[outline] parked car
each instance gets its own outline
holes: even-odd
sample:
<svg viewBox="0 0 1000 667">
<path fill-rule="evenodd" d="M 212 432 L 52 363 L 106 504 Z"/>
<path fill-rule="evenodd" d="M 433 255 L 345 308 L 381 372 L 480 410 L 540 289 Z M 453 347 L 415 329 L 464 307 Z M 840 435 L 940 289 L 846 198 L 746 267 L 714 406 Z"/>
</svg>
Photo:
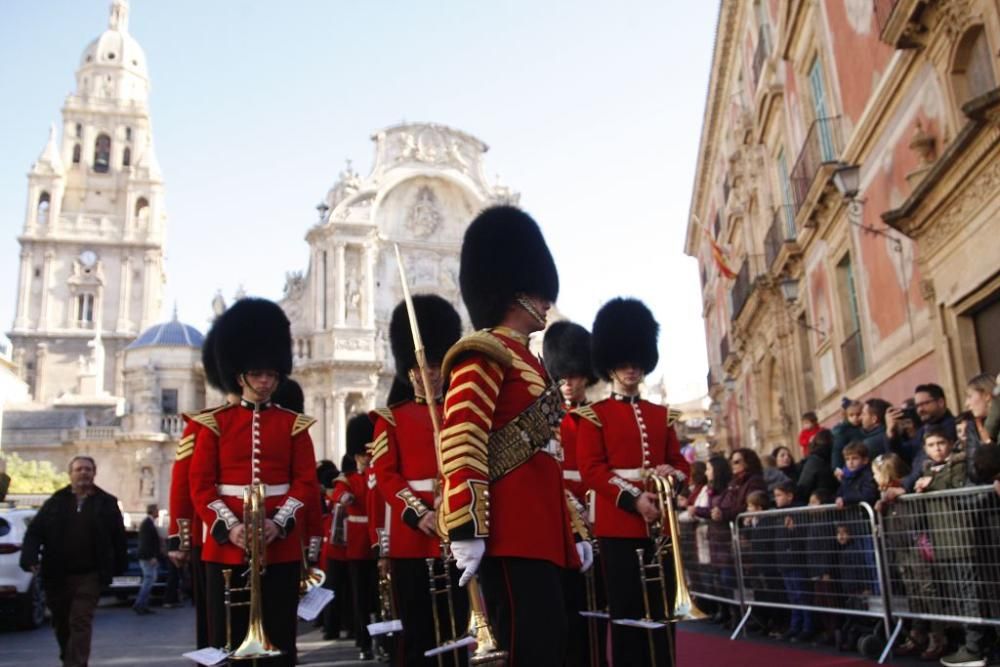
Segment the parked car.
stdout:
<svg viewBox="0 0 1000 667">
<path fill-rule="evenodd" d="M 44 622 L 46 613 L 43 587 L 39 576 L 21 569 L 19 563 L 23 541 L 28 525 L 37 512 L 37 508 L 22 508 L 0 503 L 0 617 L 11 620 L 18 629 L 34 629 Z"/>
<path fill-rule="evenodd" d="M 138 594 L 142 578 L 142 573 L 138 557 L 138 532 L 134 530 L 126 530 L 128 564 L 126 570 L 120 575 L 113 577 L 111 584 L 105 589 L 104 593 L 115 596 L 120 600 L 125 600 Z M 165 590 L 168 574 L 168 567 L 165 558 L 160 557 L 157 575 L 151 595 L 155 597 L 162 597 Z"/>
</svg>

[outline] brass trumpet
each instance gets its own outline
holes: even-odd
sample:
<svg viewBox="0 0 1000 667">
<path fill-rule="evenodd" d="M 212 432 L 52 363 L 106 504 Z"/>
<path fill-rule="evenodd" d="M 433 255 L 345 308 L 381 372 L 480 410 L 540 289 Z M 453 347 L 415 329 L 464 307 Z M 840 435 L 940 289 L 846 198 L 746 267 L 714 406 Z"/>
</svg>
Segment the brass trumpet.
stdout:
<svg viewBox="0 0 1000 667">
<path fill-rule="evenodd" d="M 325 572 L 319 568 L 309 566 L 304 543 L 300 539 L 300 545 L 302 557 L 302 561 L 299 591 L 300 597 L 304 596 L 312 590 L 323 586 L 326 578 Z"/>
<path fill-rule="evenodd" d="M 235 588 L 231 586 L 232 569 L 223 570 L 227 637 L 226 651 L 230 650 L 232 643 L 232 607 L 249 606 L 249 618 L 247 632 L 241 643 L 229 656 L 229 660 L 254 660 L 282 655 L 282 651 L 276 648 L 268 638 L 264 630 L 262 616 L 262 587 L 261 576 L 266 568 L 266 548 L 264 534 L 264 523 L 266 518 L 264 488 L 258 481 L 245 488 L 243 498 L 245 537 L 245 549 L 248 555 L 249 565 L 248 571 L 249 583 L 244 586 Z M 233 592 L 249 592 L 249 601 L 236 603 L 231 600 Z"/>
</svg>

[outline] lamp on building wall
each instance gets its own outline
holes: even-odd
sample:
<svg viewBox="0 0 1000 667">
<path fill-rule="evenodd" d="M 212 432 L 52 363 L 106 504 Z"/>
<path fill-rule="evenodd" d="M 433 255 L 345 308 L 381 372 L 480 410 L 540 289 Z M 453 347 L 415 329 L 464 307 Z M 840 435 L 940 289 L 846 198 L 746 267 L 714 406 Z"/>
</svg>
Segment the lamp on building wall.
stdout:
<svg viewBox="0 0 1000 667">
<path fill-rule="evenodd" d="M 319 215 L 319 221 L 323 222 L 330 207 L 324 202 L 320 202 L 316 207 Z"/>
<path fill-rule="evenodd" d="M 783 297 L 790 308 L 799 300 L 799 279 L 787 276 L 779 282 L 779 284 Z M 797 323 L 802 327 L 815 332 L 823 339 L 827 338 L 827 333 L 823 330 L 811 325 L 802 319 L 798 318 L 794 318 Z"/>
<path fill-rule="evenodd" d="M 862 209 L 863 199 L 859 199 L 861 171 L 859 165 L 842 164 L 836 168 L 833 177 L 834 184 L 848 205 L 848 223 L 861 228 L 864 232 L 880 236 L 889 240 L 895 252 L 902 254 L 902 242 L 898 237 L 883 230 L 867 224 L 862 221 Z"/>
</svg>

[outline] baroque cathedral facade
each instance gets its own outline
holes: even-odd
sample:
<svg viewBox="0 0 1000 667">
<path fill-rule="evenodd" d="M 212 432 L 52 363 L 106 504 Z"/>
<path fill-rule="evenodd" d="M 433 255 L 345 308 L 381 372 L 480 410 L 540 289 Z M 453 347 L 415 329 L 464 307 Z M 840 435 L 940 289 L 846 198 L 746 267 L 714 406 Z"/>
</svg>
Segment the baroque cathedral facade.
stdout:
<svg viewBox="0 0 1000 667">
<path fill-rule="evenodd" d="M 61 133 L 55 127 L 28 176 L 27 209 L 19 241 L 21 248 L 16 310 L 5 360 L 27 387 L 28 401 L 0 401 L 0 453 L 16 453 L 24 459 L 49 461 L 61 470 L 75 454 L 89 454 L 98 461 L 100 484 L 120 498 L 126 511 L 140 516 L 149 502 L 165 507 L 175 449 L 183 424 L 180 415 L 222 400 L 205 382 L 200 362 L 202 331 L 175 318 L 163 322 L 165 189 L 155 152 L 148 99 L 150 84 L 145 53 L 128 31 L 129 1 L 113 0 L 107 29 L 84 49 L 76 74 L 76 86 L 63 105 Z M 486 179 L 483 160 L 488 146 L 464 132 L 436 124 L 408 123 L 381 130 L 372 137 L 376 156 L 367 176 L 358 175 L 349 162 L 318 206 L 320 220 L 304 234 L 310 250 L 306 268 L 287 274 L 281 303 L 293 325 L 294 376 L 304 388 L 307 411 L 319 420 L 312 430 L 317 457 L 339 460 L 344 451 L 344 426 L 351 415 L 371 409 L 385 399 L 394 372 L 387 334 L 391 310 L 403 298 L 395 252 L 398 245 L 412 293 L 435 292 L 450 300 L 464 314 L 458 283 L 459 251 L 466 226 L 481 208 L 497 203 L 516 203 L 519 195 Z M 212 307 L 217 314 L 226 306 L 217 295 Z"/>
</svg>

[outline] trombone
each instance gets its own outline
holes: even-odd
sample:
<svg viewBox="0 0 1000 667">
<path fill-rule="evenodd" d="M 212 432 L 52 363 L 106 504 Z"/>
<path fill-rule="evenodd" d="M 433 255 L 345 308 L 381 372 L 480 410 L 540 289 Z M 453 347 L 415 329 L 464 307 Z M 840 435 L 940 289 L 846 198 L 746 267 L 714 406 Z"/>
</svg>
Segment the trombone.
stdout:
<svg viewBox="0 0 1000 667">
<path fill-rule="evenodd" d="M 455 615 L 455 603 L 449 565 L 451 561 L 449 555 L 447 543 L 441 542 L 441 548 L 442 554 L 440 558 L 426 558 L 432 613 L 436 645 L 440 647 L 453 640 L 458 636 Z M 450 626 L 450 634 L 448 638 L 444 638 L 437 599 L 444 596 L 447 606 L 448 619 Z M 443 667 L 444 663 L 443 653 L 437 653 L 437 662 L 439 667 Z M 451 651 L 453 663 L 457 666 L 459 662 L 457 653 Z M 441 572 L 436 572 L 435 565 L 440 561 L 442 565 Z"/>
<path fill-rule="evenodd" d="M 248 575 L 249 583 L 240 587 L 231 586 L 232 569 L 223 569 L 224 585 L 224 599 L 226 627 L 226 652 L 229 653 L 232 646 L 232 608 L 245 606 L 249 607 L 248 630 L 241 643 L 229 656 L 229 660 L 254 660 L 282 655 L 282 651 L 273 645 L 264 632 L 262 613 L 262 588 L 261 575 L 266 571 L 266 548 L 264 534 L 264 523 L 266 517 L 263 486 L 257 481 L 245 488 L 243 497 L 245 536 L 245 547 L 249 561 Z M 249 592 L 249 600 L 242 602 L 232 602 L 232 594 L 236 592 Z"/>
</svg>

